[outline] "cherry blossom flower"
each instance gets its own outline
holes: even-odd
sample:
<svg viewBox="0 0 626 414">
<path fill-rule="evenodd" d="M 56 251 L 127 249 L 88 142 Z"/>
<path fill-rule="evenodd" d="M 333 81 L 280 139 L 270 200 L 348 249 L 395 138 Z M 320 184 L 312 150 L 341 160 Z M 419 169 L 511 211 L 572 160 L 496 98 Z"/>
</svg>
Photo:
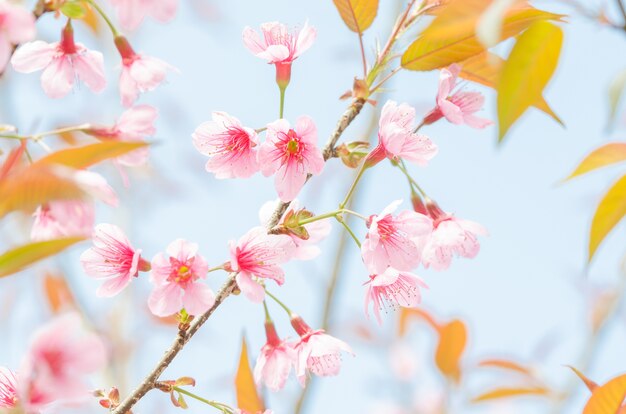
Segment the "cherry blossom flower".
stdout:
<svg viewBox="0 0 626 414">
<path fill-rule="evenodd" d="M 267 60 L 268 63 L 275 64 L 276 70 L 276 80 L 281 88 L 285 88 L 288 84 L 290 80 L 292 62 L 308 49 L 311 47 L 316 37 L 316 30 L 312 27 L 305 23 L 304 27 L 300 30 L 295 30 L 290 32 L 287 26 L 278 22 L 269 22 L 261 25 L 262 37 L 259 37 L 258 33 L 249 27 L 244 28 L 243 35 L 243 41 L 245 46 L 257 57 Z"/>
<path fill-rule="evenodd" d="M 478 117 L 473 114 L 481 110 L 484 103 L 484 98 L 482 94 L 478 92 L 465 92 L 461 90 L 454 90 L 456 85 L 458 76 L 461 70 L 460 65 L 454 64 L 449 67 L 445 68 L 440 71 L 439 89 L 437 94 L 436 103 L 436 107 L 424 118 L 424 124 L 430 124 L 444 117 L 450 122 L 454 124 L 465 124 L 473 128 L 481 129 L 493 124 L 490 120 Z"/>
<path fill-rule="evenodd" d="M 131 281 L 133 277 L 137 277 L 139 271 L 146 271 L 150 269 L 150 264 L 141 257 L 141 249 L 134 250 L 126 236 L 120 228 L 111 224 L 99 224 L 94 230 L 92 239 L 94 246 L 83 253 L 80 258 L 81 263 L 86 274 L 97 279 L 105 280 L 96 293 L 98 297 L 109 297 L 119 294 Z"/>
<path fill-rule="evenodd" d="M 176 13 L 178 0 L 111 0 L 113 7 L 117 9 L 117 15 L 121 25 L 125 30 L 132 31 L 136 29 L 142 22 L 146 16 L 150 16 L 160 22 L 166 23 L 173 19 Z"/>
<path fill-rule="evenodd" d="M 90 127 L 83 131 L 102 140 L 113 140 L 122 141 L 143 142 L 146 137 L 153 136 L 156 132 L 154 125 L 158 115 L 157 109 L 148 105 L 138 105 L 128 109 L 123 113 L 112 127 Z M 127 166 L 134 167 L 144 165 L 147 161 L 149 154 L 149 149 L 145 147 L 136 150 L 116 158 L 120 164 Z"/>
<path fill-rule="evenodd" d="M 259 140 L 256 132 L 253 128 L 244 127 L 238 119 L 224 112 L 213 112 L 211 121 L 205 122 L 198 126 L 192 135 L 195 148 L 201 153 L 210 157 L 206 164 L 206 171 L 214 173 L 217 179 L 234 178 L 248 178 L 259 170 L 256 147 L 258 146 Z"/>
<path fill-rule="evenodd" d="M 18 401 L 18 387 L 17 378 L 14 372 L 4 367 L 0 367 L 0 408 L 13 408 L 17 405 Z"/>
<path fill-rule="evenodd" d="M 215 296 L 211 289 L 199 280 L 207 277 L 208 265 L 204 258 L 198 254 L 198 244 L 178 239 L 169 244 L 166 250 L 167 256 L 161 252 L 153 258 L 152 263 L 151 280 L 155 287 L 149 298 L 148 304 L 151 311 L 154 315 L 163 317 L 178 313 L 183 307 L 190 315 L 198 315 L 208 310 L 215 303 Z"/>
<path fill-rule="evenodd" d="M 428 236 L 432 228 L 432 222 L 427 216 L 412 211 L 406 210 L 394 217 L 392 214 L 403 201 L 397 200 L 390 204 L 378 215 L 372 215 L 367 222 L 369 229 L 361 250 L 363 260 L 371 274 L 382 274 L 389 266 L 402 271 L 408 271 L 418 266 L 420 262 L 420 239 Z"/>
<path fill-rule="evenodd" d="M 14 45 L 26 42 L 34 39 L 36 34 L 35 19 L 32 13 L 21 6 L 7 1 L 0 1 L 0 74 L 4 71 L 7 64 L 10 60 Z"/>
<path fill-rule="evenodd" d="M 438 147 L 426 136 L 415 132 L 415 109 L 405 103 L 399 105 L 394 101 L 389 100 L 384 105 L 379 122 L 378 144 L 366 158 L 366 166 L 370 167 L 381 161 L 386 157 L 393 161 L 406 160 L 425 167 L 431 159 L 438 153 Z"/>
<path fill-rule="evenodd" d="M 89 389 L 85 382 L 85 376 L 102 368 L 106 362 L 106 349 L 104 344 L 97 335 L 85 331 L 82 327 L 80 316 L 76 313 L 68 313 L 54 320 L 47 325 L 41 328 L 34 334 L 20 373 L 20 378 L 24 378 L 26 383 L 21 385 L 23 389 L 20 393 L 28 412 L 32 409 L 39 409 L 55 400 L 73 400 L 87 396 Z"/>
<path fill-rule="evenodd" d="M 398 306 L 407 307 L 414 307 L 418 305 L 421 299 L 420 288 L 427 288 L 426 284 L 416 275 L 405 271 L 399 271 L 389 266 L 383 273 L 370 275 L 370 280 L 366 283 L 368 287 L 365 298 L 365 313 L 369 318 L 369 311 L 370 303 L 372 303 L 374 314 L 378 322 L 382 323 L 380 311 L 389 308 L 394 309 Z"/>
<path fill-rule="evenodd" d="M 299 382 L 304 388 L 306 381 L 307 371 L 319 376 L 333 376 L 339 373 L 341 365 L 341 351 L 347 352 L 354 355 L 353 351 L 348 344 L 332 336 L 325 334 L 324 329 L 312 330 L 309 325 L 305 323 L 303 319 L 297 315 L 291 315 L 291 323 L 296 332 L 300 335 L 299 341 L 295 343 L 294 349 L 297 353 L 296 370 L 296 374 Z"/>
<path fill-rule="evenodd" d="M 33 215 L 35 218 L 31 230 L 31 240 L 36 241 L 42 241 L 66 237 L 88 237 L 91 235 L 95 220 L 95 208 L 93 202 L 89 201 L 53 201 L 38 207 Z"/>
<path fill-rule="evenodd" d="M 153 90 L 164 81 L 168 71 L 176 70 L 174 67 L 163 61 L 153 57 L 136 53 L 132 48 L 126 38 L 122 36 L 115 37 L 116 46 L 122 58 L 122 66 L 119 85 L 121 97 L 122 105 L 129 108 L 138 98 L 139 94 L 144 92 Z"/>
<path fill-rule="evenodd" d="M 295 126 L 292 130 L 289 123 L 286 119 L 280 119 L 267 125 L 266 140 L 260 147 L 258 157 L 261 171 L 266 177 L 275 174 L 275 186 L 280 199 L 284 202 L 289 202 L 295 198 L 306 181 L 308 174 L 316 175 L 320 174 L 324 166 L 324 160 L 321 152 L 317 147 L 317 129 L 311 118 L 307 116 L 302 116 L 297 119 Z"/>
<path fill-rule="evenodd" d="M 265 296 L 264 288 L 252 278 L 273 279 L 280 286 L 284 283 L 284 272 L 279 265 L 286 262 L 293 256 L 294 246 L 289 237 L 282 235 L 268 235 L 266 230 L 261 227 L 254 227 L 236 242 L 230 240 L 230 261 L 227 265 L 227 271 L 237 272 L 236 281 L 242 292 L 253 302 L 262 302 Z"/>
<path fill-rule="evenodd" d="M 64 97 L 71 91 L 76 78 L 80 79 L 94 92 L 99 93 L 105 88 L 106 82 L 104 71 L 103 56 L 100 52 L 87 49 L 84 45 L 74 42 L 73 30 L 69 20 L 62 33 L 62 38 L 60 42 L 48 43 L 39 40 L 23 44 L 14 54 L 11 60 L 14 69 L 19 72 L 30 73 L 43 69 L 41 84 L 44 91 L 49 97 L 55 99 Z"/>
<path fill-rule="evenodd" d="M 433 229 L 431 234 L 426 240 L 422 254 L 422 262 L 426 268 L 431 267 L 438 271 L 447 269 L 450 265 L 454 255 L 469 258 L 474 258 L 478 253 L 480 249 L 480 245 L 477 239 L 477 235 L 488 235 L 486 229 L 478 223 L 472 221 L 460 219 L 455 217 L 451 214 L 443 212 L 436 203 L 431 200 L 427 200 L 426 205 L 429 214 L 433 219 Z"/>
<path fill-rule="evenodd" d="M 322 252 L 316 244 L 328 236 L 331 230 L 331 223 L 327 220 L 320 220 L 304 225 L 309 237 L 307 239 L 303 239 L 291 233 L 288 234 L 294 244 L 295 248 L 292 259 L 301 260 L 312 260 Z M 280 200 L 275 200 L 264 203 L 259 212 L 259 216 L 261 224 L 266 227 L 269 225 L 273 213 L 278 205 Z M 282 216 L 278 224 L 282 224 L 285 218 L 289 212 L 293 212 L 299 210 L 299 201 L 295 199 L 291 201 L 289 208 Z"/>
<path fill-rule="evenodd" d="M 278 391 L 283 388 L 289 375 L 295 360 L 296 355 L 291 345 L 278 337 L 273 323 L 270 321 L 265 323 L 267 342 L 262 348 L 254 369 L 254 379 L 257 384 L 263 383 L 268 388 L 273 391 Z"/>
</svg>

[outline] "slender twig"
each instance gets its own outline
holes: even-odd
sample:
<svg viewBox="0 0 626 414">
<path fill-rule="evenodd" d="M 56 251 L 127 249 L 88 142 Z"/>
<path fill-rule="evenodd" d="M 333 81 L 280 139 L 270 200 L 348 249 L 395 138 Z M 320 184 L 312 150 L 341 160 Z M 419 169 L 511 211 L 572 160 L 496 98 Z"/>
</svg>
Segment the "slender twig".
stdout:
<svg viewBox="0 0 626 414">
<path fill-rule="evenodd" d="M 359 41 L 361 56 L 363 68 L 363 72 L 364 80 L 367 76 L 367 63 L 363 41 L 363 36 L 361 32 L 359 32 L 358 37 L 359 37 Z"/>
<path fill-rule="evenodd" d="M 626 7 L 624 4 L 623 0 L 616 0 L 616 2 L 624 20 L 624 30 L 626 30 Z"/>
</svg>

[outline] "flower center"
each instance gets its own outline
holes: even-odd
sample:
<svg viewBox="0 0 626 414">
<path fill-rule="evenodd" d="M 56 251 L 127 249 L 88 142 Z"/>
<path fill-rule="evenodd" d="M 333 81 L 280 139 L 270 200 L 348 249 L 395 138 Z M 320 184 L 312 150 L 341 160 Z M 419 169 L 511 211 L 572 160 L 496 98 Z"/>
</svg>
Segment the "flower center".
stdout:
<svg viewBox="0 0 626 414">
<path fill-rule="evenodd" d="M 387 217 L 377 222 L 378 229 L 378 233 L 381 240 L 386 240 L 390 238 L 394 234 L 398 231 L 390 219 Z"/>
<path fill-rule="evenodd" d="M 168 279 L 170 281 L 184 286 L 194 281 L 195 279 L 195 275 L 192 268 L 193 258 L 190 259 L 185 262 L 182 262 L 174 258 L 170 258 L 171 270 L 172 268 L 170 275 Z"/>
<path fill-rule="evenodd" d="M 224 152 L 235 152 L 239 153 L 244 152 L 255 146 L 255 145 L 250 139 L 248 133 L 244 130 L 240 128 L 236 127 L 230 127 L 225 133 L 228 137 L 225 144 L 223 148 Z"/>
</svg>

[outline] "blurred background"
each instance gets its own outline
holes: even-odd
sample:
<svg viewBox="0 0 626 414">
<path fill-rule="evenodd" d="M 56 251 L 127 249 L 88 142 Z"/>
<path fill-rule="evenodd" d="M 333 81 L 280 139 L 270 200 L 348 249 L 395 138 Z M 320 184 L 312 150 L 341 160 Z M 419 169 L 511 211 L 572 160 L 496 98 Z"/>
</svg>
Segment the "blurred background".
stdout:
<svg viewBox="0 0 626 414">
<path fill-rule="evenodd" d="M 589 351 L 592 313 L 619 282 L 626 238 L 624 222 L 609 236 L 591 264 L 587 264 L 587 236 L 594 207 L 620 172 L 619 165 L 563 184 L 563 180 L 590 150 L 609 141 L 623 139 L 626 127 L 623 107 L 614 128 L 608 129 L 608 84 L 626 65 L 626 34 L 573 13 L 564 27 L 565 42 L 559 67 L 545 97 L 566 125 L 564 129 L 538 110 L 530 109 L 501 146 L 497 144 L 497 129 L 475 130 L 442 122 L 422 129 L 439 146 L 440 152 L 427 168 L 410 167 L 415 179 L 444 209 L 484 225 L 491 235 L 481 239 L 481 252 L 474 260 L 456 259 L 448 271 L 418 270 L 430 289 L 423 292 L 423 308 L 439 320 L 461 319 L 469 328 L 462 387 L 451 388 L 436 370 L 433 359 L 437 337 L 430 327 L 416 320 L 401 339 L 397 336 L 398 312 L 387 313 L 381 326 L 363 315 L 366 272 L 355 245 L 348 243 L 342 263 L 329 331 L 352 345 L 357 357 L 345 356 L 340 376 L 315 381 L 302 413 L 434 414 L 445 403 L 450 413 L 580 413 L 589 393 L 565 365 L 578 366 L 589 356 L 585 373 L 601 384 L 626 370 L 623 350 L 626 340 L 624 311 L 619 308 Z M 126 189 L 117 170 L 108 164 L 98 167 L 121 196 L 119 209 L 99 205 L 97 222 L 115 223 L 126 230 L 132 242 L 150 258 L 178 236 L 197 243 L 211 266 L 221 264 L 228 256 L 227 242 L 259 224 L 258 211 L 263 203 L 276 197 L 272 180 L 258 174 L 247 180 L 217 180 L 203 169 L 206 159 L 193 148 L 190 133 L 216 109 L 237 116 L 247 127 L 260 128 L 278 117 L 278 95 L 272 66 L 253 56 L 241 43 L 242 28 L 276 20 L 298 27 L 307 21 L 319 30 L 315 45 L 294 63 L 291 85 L 287 91 L 285 117 L 293 122 L 298 115 L 309 114 L 317 124 L 322 146 L 348 103 L 338 99 L 362 71 L 357 36 L 346 28 L 331 1 L 181 0 L 176 18 L 165 26 L 149 19 L 129 37 L 135 49 L 171 63 L 181 72 L 169 75 L 167 84 L 141 97 L 139 102 L 156 106 L 160 114 L 149 167 L 129 170 L 131 185 Z M 108 370 L 92 383 L 98 389 L 116 385 L 125 396 L 151 369 L 175 336 L 176 328 L 152 318 L 145 304 L 151 287 L 145 274 L 122 295 L 109 300 L 94 297 L 98 283 L 84 274 L 77 259 L 88 246 L 86 242 L 65 254 L 0 281 L 0 365 L 17 367 L 31 332 L 52 317 L 43 286 L 45 274 L 66 275 L 84 315 L 109 341 L 113 358 Z M 45 97 L 36 74 L 23 76 L 9 69 L 0 82 L 0 123 L 14 124 L 25 134 L 85 122 L 111 124 L 123 112 L 117 91 L 119 58 L 105 26 L 96 37 L 86 26 L 75 26 L 77 40 L 104 53 L 109 85 L 100 96 L 80 87 L 60 102 Z M 235 405 L 233 379 L 244 334 L 253 359 L 265 341 L 262 308 L 239 296 L 228 298 L 165 373 L 163 378 L 195 377 L 197 395 Z M 288 263 L 286 285 L 272 290 L 314 327 L 319 325 L 342 228 L 334 222 L 332 234 L 321 244 L 322 254 L 314 261 Z M 505 358 L 526 365 L 554 391 L 568 390 L 573 379 L 573 398 L 560 407 L 543 396 L 471 404 L 477 394 L 518 379 L 510 374 L 476 368 L 484 358 Z M 411 208 L 405 177 L 385 162 L 365 175 L 353 209 L 369 216 L 395 199 L 404 199 L 403 208 Z M 323 174 L 311 180 L 299 197 L 303 205 L 320 214 L 335 208 L 349 187 L 353 173 L 336 160 L 328 163 Z M 439 74 L 403 71 L 387 85 L 387 97 L 416 106 L 419 117 L 434 106 Z M 381 0 L 377 19 L 364 37 L 369 60 L 376 42 L 384 42 L 400 6 L 395 0 Z M 0 248 L 27 241 L 31 218 L 16 215 L 0 224 Z M 370 127 L 384 101 L 375 108 L 368 105 L 339 141 L 377 139 Z M 301 390 L 292 376 L 284 391 L 266 395 L 266 403 L 278 413 L 291 413 Z M 180 410 L 168 404 L 168 396 L 153 390 L 136 406 L 135 413 L 172 413 Z M 38 38 L 56 42 L 64 21 L 46 14 L 38 23 Z M 495 119 L 495 93 L 472 83 L 465 88 L 486 94 L 485 117 Z M 271 307 L 280 335 L 295 336 L 279 307 Z M 573 12 L 561 3 L 538 1 L 534 6 L 557 12 Z M 207 282 L 217 291 L 226 275 L 212 272 Z M 207 412 L 211 409 L 189 400 L 189 412 Z M 96 399 L 75 412 L 100 411 Z M 608 2 L 586 1 L 590 10 Z M 496 50 L 507 54 L 509 42 Z"/>
</svg>

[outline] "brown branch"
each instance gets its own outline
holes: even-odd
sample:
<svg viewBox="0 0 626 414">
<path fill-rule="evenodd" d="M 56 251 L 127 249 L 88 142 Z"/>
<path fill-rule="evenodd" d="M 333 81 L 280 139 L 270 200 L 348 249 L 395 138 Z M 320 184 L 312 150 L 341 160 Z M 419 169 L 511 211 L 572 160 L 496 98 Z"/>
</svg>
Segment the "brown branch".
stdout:
<svg viewBox="0 0 626 414">
<path fill-rule="evenodd" d="M 178 335 L 170 347 L 154 368 L 139 385 L 112 413 L 115 414 L 125 414 L 146 394 L 154 388 L 160 376 L 192 337 L 209 318 L 213 313 L 236 288 L 235 274 L 230 274 L 228 279 L 219 291 L 216 296 L 215 304 L 206 312 L 193 321 L 187 331 L 179 331 Z M 334 151 L 334 148 L 339 138 L 345 130 L 360 112 L 365 102 L 363 99 L 355 99 L 344 113 L 323 149 L 323 153 L 325 161 L 331 157 Z M 273 214 L 268 227 L 274 228 L 288 207 L 290 203 L 280 203 L 277 207 Z"/>
</svg>

